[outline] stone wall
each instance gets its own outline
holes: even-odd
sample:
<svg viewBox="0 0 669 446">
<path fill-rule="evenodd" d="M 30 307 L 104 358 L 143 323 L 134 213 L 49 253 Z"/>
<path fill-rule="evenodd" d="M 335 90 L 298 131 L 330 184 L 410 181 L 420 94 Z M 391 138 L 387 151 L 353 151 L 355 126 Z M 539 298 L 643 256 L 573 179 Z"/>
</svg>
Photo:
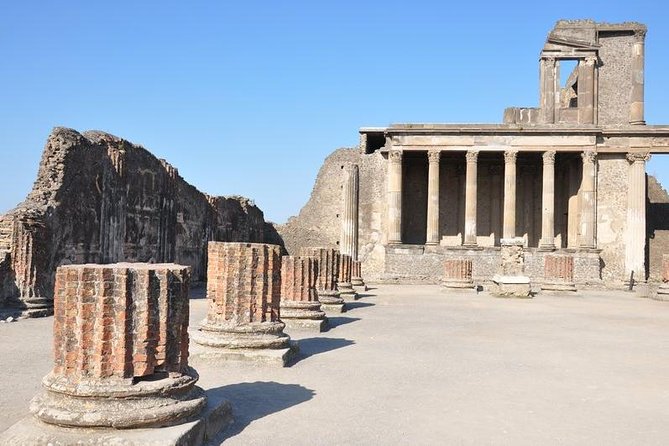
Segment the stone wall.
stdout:
<svg viewBox="0 0 669 446">
<path fill-rule="evenodd" d="M 175 168 L 154 156 L 142 147 L 103 132 L 93 131 L 81 134 L 72 129 L 55 128 L 48 138 L 33 188 L 24 202 L 0 218 L 0 305 L 17 304 L 26 297 L 51 297 L 56 266 L 66 264 L 133 262 L 175 262 L 192 267 L 193 280 L 204 280 L 206 268 L 206 244 L 208 240 L 263 242 L 266 234 L 272 237 L 273 229 L 265 223 L 263 214 L 250 200 L 240 197 L 212 197 L 202 193 L 182 179 Z"/>
<path fill-rule="evenodd" d="M 662 258 L 663 254 L 669 254 L 669 194 L 653 176 L 647 176 L 647 188 L 648 192 L 647 211 L 647 221 L 648 225 L 647 234 L 647 252 L 649 280 L 659 282 L 662 280 Z"/>
<path fill-rule="evenodd" d="M 601 47 L 599 51 L 599 56 L 603 63 L 599 65 L 598 84 L 598 125 L 615 125 L 628 124 L 630 117 L 630 93 L 632 89 L 632 48 L 634 41 L 634 36 L 632 32 L 608 32 L 600 31 L 598 42 Z"/>
</svg>

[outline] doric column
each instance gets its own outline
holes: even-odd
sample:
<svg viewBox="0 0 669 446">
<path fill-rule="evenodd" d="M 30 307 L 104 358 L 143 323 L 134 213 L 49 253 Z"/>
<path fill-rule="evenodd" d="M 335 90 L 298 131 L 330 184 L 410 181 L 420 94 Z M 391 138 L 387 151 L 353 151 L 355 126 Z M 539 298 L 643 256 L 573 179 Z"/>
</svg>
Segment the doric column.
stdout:
<svg viewBox="0 0 669 446">
<path fill-rule="evenodd" d="M 473 150 L 466 153 L 466 178 L 465 201 L 465 226 L 464 245 L 469 246 L 477 246 L 477 165 L 478 151 Z"/>
<path fill-rule="evenodd" d="M 630 103 L 630 124 L 635 125 L 645 125 L 644 114 L 644 44 L 646 29 L 634 31 L 635 40 L 632 49 L 632 85 Z"/>
<path fill-rule="evenodd" d="M 595 239 L 596 187 L 596 170 L 595 165 L 596 155 L 596 151 L 584 151 L 582 155 L 583 164 L 582 169 L 581 196 L 580 202 L 581 206 L 580 239 L 579 248 L 593 249 L 596 248 Z"/>
<path fill-rule="evenodd" d="M 552 57 L 546 57 L 541 59 L 540 65 L 541 69 L 540 73 L 541 79 L 541 101 L 540 101 L 542 120 L 545 123 L 553 123 L 556 121 L 555 116 L 555 107 L 557 87 L 556 64 L 556 59 Z"/>
<path fill-rule="evenodd" d="M 506 151 L 504 154 L 505 163 L 504 174 L 504 200 L 503 223 L 503 238 L 508 239 L 515 237 L 516 223 L 516 167 L 517 151 Z"/>
<path fill-rule="evenodd" d="M 555 249 L 554 234 L 554 218 L 555 174 L 555 151 L 546 151 L 543 155 L 543 173 L 542 196 L 542 236 L 539 248 L 546 250 L 551 250 Z"/>
<path fill-rule="evenodd" d="M 634 279 L 639 282 L 646 279 L 645 263 L 646 227 L 646 188 L 645 163 L 651 157 L 647 152 L 640 153 L 627 153 L 627 159 L 631 164 L 629 169 L 626 231 L 627 235 L 625 246 L 625 279 L 629 279 L 631 272 L 634 272 Z"/>
<path fill-rule="evenodd" d="M 340 239 L 340 250 L 342 254 L 350 255 L 353 259 L 357 259 L 358 251 L 358 218 L 359 210 L 358 206 L 359 198 L 359 168 L 357 164 L 348 163 L 344 166 L 343 173 L 343 204 L 342 223 Z"/>
<path fill-rule="evenodd" d="M 402 151 L 398 150 L 390 150 L 388 154 L 388 163 L 387 197 L 388 201 L 387 204 L 387 244 L 400 244 L 402 241 L 401 233 L 402 199 Z"/>
<path fill-rule="evenodd" d="M 595 56 L 589 56 L 579 61 L 578 90 L 578 122 L 581 124 L 594 124 L 594 107 L 595 85 L 595 80 L 596 74 L 595 70 L 597 59 Z"/>
<path fill-rule="evenodd" d="M 428 191 L 426 244 L 435 245 L 439 243 L 439 189 L 440 179 L 439 164 L 441 152 L 438 150 L 430 150 L 428 153 Z"/>
</svg>

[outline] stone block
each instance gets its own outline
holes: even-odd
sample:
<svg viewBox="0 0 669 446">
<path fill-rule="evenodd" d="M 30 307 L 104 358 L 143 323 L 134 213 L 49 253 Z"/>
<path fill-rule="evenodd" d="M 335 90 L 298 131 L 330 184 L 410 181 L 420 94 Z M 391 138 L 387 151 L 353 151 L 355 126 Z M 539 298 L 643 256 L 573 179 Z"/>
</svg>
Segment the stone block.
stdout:
<svg viewBox="0 0 669 446">
<path fill-rule="evenodd" d="M 499 297 L 506 297 L 527 298 L 531 298 L 531 289 L 529 277 L 523 276 L 510 276 L 496 275 L 492 278 L 493 282 L 492 293 Z"/>
</svg>

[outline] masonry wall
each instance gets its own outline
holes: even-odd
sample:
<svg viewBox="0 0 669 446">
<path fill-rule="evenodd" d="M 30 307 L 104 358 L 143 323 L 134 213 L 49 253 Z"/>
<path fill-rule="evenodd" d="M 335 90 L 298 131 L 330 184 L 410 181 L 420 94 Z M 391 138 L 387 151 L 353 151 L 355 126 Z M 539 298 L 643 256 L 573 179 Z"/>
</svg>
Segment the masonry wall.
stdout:
<svg viewBox="0 0 669 446">
<path fill-rule="evenodd" d="M 648 236 L 647 243 L 648 248 L 647 252 L 649 280 L 654 282 L 658 282 L 662 280 L 662 258 L 663 254 L 669 254 L 669 194 L 653 176 L 647 176 L 647 183 L 648 198 L 647 205 L 647 219 L 648 227 L 647 232 Z"/>
<path fill-rule="evenodd" d="M 235 241 L 263 241 L 266 227 L 262 212 L 250 200 L 240 197 L 212 197 L 202 193 L 182 179 L 175 168 L 154 156 L 144 148 L 109 134 L 94 131 L 81 134 L 72 129 L 56 128 L 48 138 L 33 188 L 24 202 L 0 218 L 0 305 L 12 303 L 29 293 L 51 296 L 55 268 L 62 264 L 132 262 L 177 262 L 191 267 L 193 280 L 204 280 L 206 268 L 206 244 L 208 240 Z M 18 236 L 25 231 L 27 215 L 29 222 L 37 222 L 44 227 L 42 237 L 27 244 Z"/>
<path fill-rule="evenodd" d="M 599 53 L 600 58 L 603 62 L 599 67 L 598 86 L 599 90 L 598 103 L 598 125 L 617 125 L 629 123 L 632 83 L 632 48 L 634 41 L 633 32 L 615 32 L 599 31 L 599 43 L 601 47 Z"/>
</svg>

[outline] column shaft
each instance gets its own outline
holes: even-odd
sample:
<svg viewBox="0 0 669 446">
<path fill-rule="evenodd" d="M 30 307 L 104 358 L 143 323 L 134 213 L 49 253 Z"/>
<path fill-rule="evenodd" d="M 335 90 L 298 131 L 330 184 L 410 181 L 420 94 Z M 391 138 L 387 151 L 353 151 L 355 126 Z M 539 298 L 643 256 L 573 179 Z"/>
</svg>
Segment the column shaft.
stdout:
<svg viewBox="0 0 669 446">
<path fill-rule="evenodd" d="M 426 244 L 435 245 L 439 243 L 439 199 L 440 177 L 440 150 L 433 150 L 428 152 L 428 191 Z"/>
<path fill-rule="evenodd" d="M 342 223 L 340 239 L 340 250 L 342 254 L 350 255 L 352 258 L 357 259 L 358 253 L 358 244 L 359 190 L 359 169 L 358 164 L 348 163 L 344 166 L 343 185 L 343 204 Z"/>
<path fill-rule="evenodd" d="M 541 107 L 542 121 L 545 123 L 553 123 L 556 121 L 555 116 L 555 108 L 557 85 L 556 66 L 556 62 L 555 58 L 549 57 L 547 58 L 542 58 L 540 63 L 541 89 Z"/>
<path fill-rule="evenodd" d="M 478 151 L 468 151 L 466 154 L 466 178 L 465 201 L 465 228 L 464 245 L 473 246 L 477 246 L 477 165 Z"/>
<path fill-rule="evenodd" d="M 594 111 L 595 81 L 596 71 L 595 73 L 596 61 L 596 57 L 591 56 L 579 61 L 578 90 L 578 121 L 582 124 L 594 124 Z"/>
<path fill-rule="evenodd" d="M 635 41 L 632 48 L 632 86 L 630 102 L 630 124 L 635 125 L 645 125 L 644 114 L 644 59 L 645 47 L 644 49 L 645 30 L 640 30 L 635 32 Z"/>
<path fill-rule="evenodd" d="M 390 150 L 388 156 L 388 192 L 387 196 L 388 200 L 387 207 L 387 226 L 388 230 L 387 241 L 388 244 L 400 244 L 402 241 L 401 226 L 402 204 L 402 152 L 397 150 Z"/>
<path fill-rule="evenodd" d="M 542 236 L 539 248 L 547 250 L 555 249 L 554 235 L 555 231 L 554 211 L 555 205 L 555 151 L 548 151 L 543 154 L 543 172 L 542 195 Z"/>
<path fill-rule="evenodd" d="M 595 239 L 596 188 L 596 170 L 595 166 L 596 152 L 592 151 L 587 151 L 582 153 L 583 164 L 581 188 L 581 215 L 580 248 L 592 249 L 596 248 Z"/>
<path fill-rule="evenodd" d="M 514 238 L 516 234 L 516 163 L 517 155 L 517 151 L 509 151 L 504 153 L 505 162 L 504 175 L 504 200 L 503 223 L 503 239 Z"/>
<path fill-rule="evenodd" d="M 629 172 L 628 183 L 628 198 L 626 230 L 627 235 L 625 243 L 625 280 L 629 279 L 631 272 L 634 272 L 634 277 L 636 281 L 645 280 L 646 276 L 645 266 L 646 224 L 646 190 L 645 163 L 650 157 L 648 153 L 627 153 L 627 159 L 631 164 Z"/>
</svg>

